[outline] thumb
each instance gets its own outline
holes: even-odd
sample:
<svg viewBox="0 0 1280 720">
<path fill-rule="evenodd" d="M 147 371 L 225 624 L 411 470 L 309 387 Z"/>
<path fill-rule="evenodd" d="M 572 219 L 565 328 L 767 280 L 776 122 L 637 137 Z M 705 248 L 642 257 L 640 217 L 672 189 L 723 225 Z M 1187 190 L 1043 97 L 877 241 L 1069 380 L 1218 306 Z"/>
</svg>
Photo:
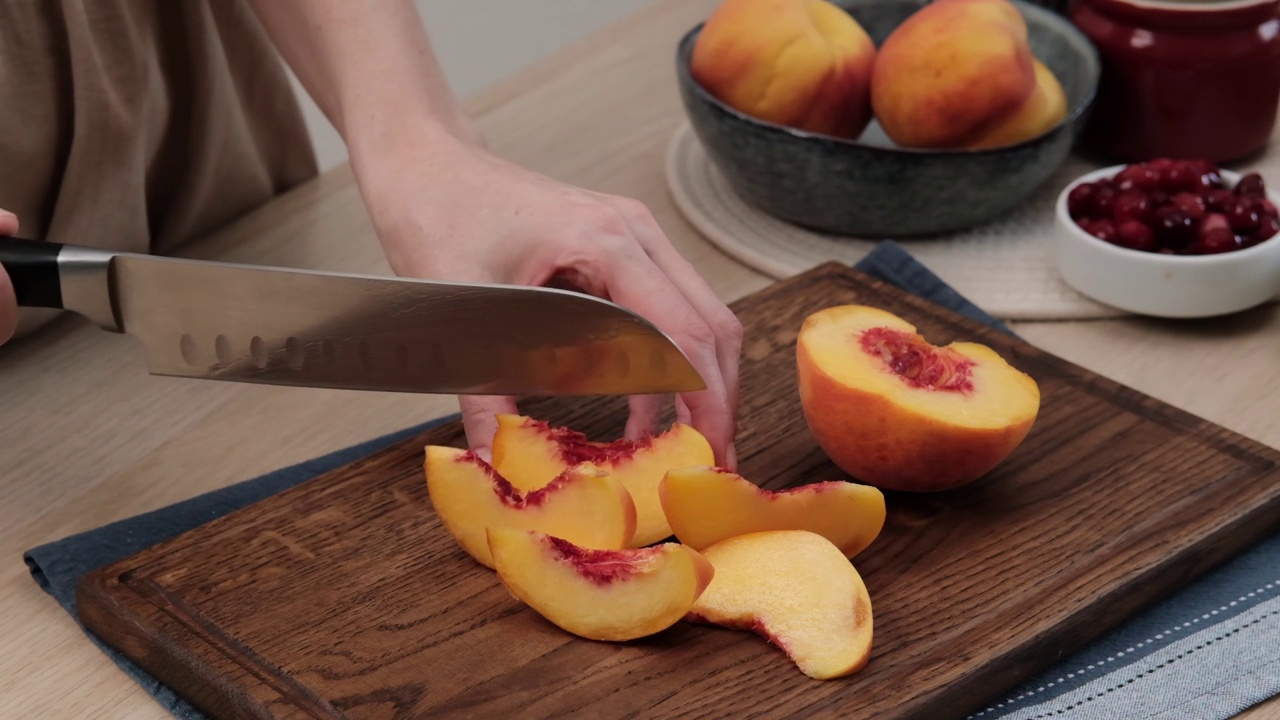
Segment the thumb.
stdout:
<svg viewBox="0 0 1280 720">
<path fill-rule="evenodd" d="M 459 396 L 459 402 L 465 431 L 469 448 L 487 462 L 492 462 L 492 442 L 497 429 L 496 414 L 517 413 L 517 406 L 514 398 L 495 396 Z"/>
<path fill-rule="evenodd" d="M 17 326 L 18 312 L 16 296 L 10 280 L 4 268 L 0 265 L 0 345 L 12 338 Z"/>
</svg>

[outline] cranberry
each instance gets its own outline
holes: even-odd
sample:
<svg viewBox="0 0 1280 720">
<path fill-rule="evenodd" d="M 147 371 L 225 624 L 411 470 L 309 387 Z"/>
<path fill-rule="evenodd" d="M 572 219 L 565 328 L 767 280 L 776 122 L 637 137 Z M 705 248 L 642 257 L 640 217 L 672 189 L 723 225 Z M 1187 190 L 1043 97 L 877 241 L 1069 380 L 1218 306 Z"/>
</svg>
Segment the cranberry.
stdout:
<svg viewBox="0 0 1280 720">
<path fill-rule="evenodd" d="M 1091 183 L 1084 183 L 1077 186 L 1070 191 L 1067 198 L 1067 205 L 1070 216 L 1076 220 L 1089 216 L 1093 208 L 1093 202 L 1097 186 Z"/>
<path fill-rule="evenodd" d="M 1205 202 L 1198 196 L 1189 192 L 1180 192 L 1172 197 L 1172 204 L 1195 221 L 1199 221 L 1205 215 L 1206 209 Z"/>
<path fill-rule="evenodd" d="M 1108 185 L 1097 186 L 1094 192 L 1093 203 L 1093 209 L 1095 217 L 1107 218 L 1112 216 L 1112 207 L 1117 194 L 1116 190 Z"/>
<path fill-rule="evenodd" d="M 1161 175 L 1161 188 L 1171 193 L 1196 189 L 1199 184 L 1196 168 L 1190 163 L 1185 161 L 1176 163 Z"/>
<path fill-rule="evenodd" d="M 1116 238 L 1116 226 L 1111 220 L 1104 219 L 1091 222 L 1086 230 L 1092 235 L 1107 242 L 1113 242 Z"/>
<path fill-rule="evenodd" d="M 1259 242 L 1270 238 L 1280 232 L 1280 219 L 1271 214 L 1263 218 L 1253 236 Z"/>
<path fill-rule="evenodd" d="M 1134 189 L 1147 190 L 1155 189 L 1160 186 L 1160 175 L 1147 164 L 1134 164 L 1126 167 L 1115 176 L 1114 181 L 1118 190 L 1125 191 Z"/>
<path fill-rule="evenodd" d="M 1159 190 L 1149 192 L 1148 196 L 1151 210 L 1167 205 L 1172 200 L 1169 194 Z"/>
<path fill-rule="evenodd" d="M 1264 181 L 1258 173 L 1249 173 L 1241 178 L 1235 188 L 1235 194 L 1239 196 L 1252 197 L 1260 197 L 1265 198 L 1266 194 Z"/>
<path fill-rule="evenodd" d="M 1280 215 L 1277 211 L 1276 206 L 1268 199 L 1263 199 L 1260 204 L 1259 214 L 1265 216 L 1275 216 Z"/>
<path fill-rule="evenodd" d="M 1195 238 L 1196 230 L 1195 222 L 1182 211 L 1175 207 L 1169 206 L 1158 209 L 1154 214 L 1155 228 L 1156 235 L 1163 246 L 1177 248 L 1184 246 Z"/>
<path fill-rule="evenodd" d="M 1206 205 L 1209 210 L 1215 212 L 1225 212 L 1235 205 L 1236 197 L 1232 191 L 1223 189 L 1209 191 L 1206 201 Z"/>
<path fill-rule="evenodd" d="M 1112 216 L 1117 223 L 1127 220 L 1144 221 L 1149 214 L 1150 208 L 1148 197 L 1139 190 L 1129 190 L 1120 193 L 1114 201 L 1112 208 Z"/>
<path fill-rule="evenodd" d="M 1228 228 L 1218 228 L 1202 231 L 1196 241 L 1189 250 L 1196 254 L 1213 254 L 1232 251 L 1241 248 L 1241 239 Z"/>
<path fill-rule="evenodd" d="M 1198 189 L 1207 190 L 1222 188 L 1225 184 L 1218 168 L 1214 165 L 1206 161 L 1197 161 L 1195 170 Z"/>
<path fill-rule="evenodd" d="M 1166 171 L 1174 165 L 1176 161 L 1170 158 L 1155 158 L 1146 163 L 1149 167 L 1158 173 L 1162 173 Z"/>
<path fill-rule="evenodd" d="M 1251 230 L 1257 226 L 1260 220 L 1259 215 L 1248 198 L 1241 198 L 1228 210 L 1228 218 L 1233 229 L 1241 232 Z"/>
<path fill-rule="evenodd" d="M 1158 247 L 1155 241 L 1155 235 L 1151 228 L 1142 222 L 1135 220 L 1125 220 L 1117 226 L 1116 231 L 1115 244 L 1141 251 L 1154 251 Z"/>
</svg>

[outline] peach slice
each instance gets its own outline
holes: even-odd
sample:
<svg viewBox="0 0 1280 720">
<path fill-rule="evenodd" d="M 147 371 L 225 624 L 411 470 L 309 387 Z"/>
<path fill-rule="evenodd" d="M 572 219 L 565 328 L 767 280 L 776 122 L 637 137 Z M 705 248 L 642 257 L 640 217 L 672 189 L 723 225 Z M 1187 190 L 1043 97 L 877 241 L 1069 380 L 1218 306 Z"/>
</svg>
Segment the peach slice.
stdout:
<svg viewBox="0 0 1280 720">
<path fill-rule="evenodd" d="M 850 675 L 862 669 L 869 658 L 873 634 L 872 604 L 860 575 L 834 544 L 818 534 L 802 530 L 754 532 L 729 538 L 702 551 L 716 571 L 711 583 L 694 604 L 686 620 L 755 632 L 783 650 L 805 675 L 822 680 Z"/>
<path fill-rule="evenodd" d="M 803 323 L 797 341 L 797 369 L 801 406 L 812 434 L 834 464 L 858 480 L 885 489 L 931 491 L 956 487 L 985 475 L 1012 453 L 1027 435 L 1039 411 L 1040 395 L 1036 380 L 1008 364 L 998 353 L 983 345 L 963 341 L 936 348 L 919 335 L 913 325 L 891 313 L 872 307 L 846 304 L 812 313 Z"/>
<path fill-rule="evenodd" d="M 635 529 L 635 506 L 622 484 L 602 470 L 585 466 L 569 469 L 538 490 L 523 492 L 514 487 L 487 463 L 472 452 L 453 447 L 427 446 L 424 466 L 429 496 L 441 523 L 467 553 L 486 567 L 494 567 L 486 535 L 487 527 L 505 526 L 545 532 L 591 548 L 616 549 L 628 546 Z"/>
<path fill-rule="evenodd" d="M 817 533 L 835 544 L 847 558 L 852 558 L 872 543 L 883 527 L 886 512 L 883 493 L 874 487 L 842 481 L 821 482 L 770 492 L 735 473 L 719 468 L 703 467 L 676 469 L 668 472 L 659 489 L 662 506 L 677 538 L 696 550 L 702 550 L 724 539 L 754 532 L 773 530 L 806 530 Z"/>
<path fill-rule="evenodd" d="M 602 469 L 619 480 L 631 495 L 637 510 L 637 526 L 631 545 L 637 547 L 647 545 L 669 537 L 672 533 L 658 497 L 658 485 L 668 469 L 714 463 L 714 453 L 706 439 L 691 426 L 677 422 L 664 433 L 634 441 L 622 439 L 611 442 L 592 442 L 582 433 L 520 415 L 502 414 L 497 417 L 498 427 L 493 442 L 494 467 L 515 486 L 523 490 L 537 489 L 570 467 L 581 464 Z"/>
<path fill-rule="evenodd" d="M 498 576 L 514 597 L 563 630 L 591 640 L 624 641 L 655 634 L 682 620 L 715 575 L 712 566 L 700 553 L 680 544 L 670 543 L 644 548 L 616 550 L 586 549 L 560 538 L 537 532 L 505 527 L 493 527 L 488 530 L 488 541 Z"/>
</svg>

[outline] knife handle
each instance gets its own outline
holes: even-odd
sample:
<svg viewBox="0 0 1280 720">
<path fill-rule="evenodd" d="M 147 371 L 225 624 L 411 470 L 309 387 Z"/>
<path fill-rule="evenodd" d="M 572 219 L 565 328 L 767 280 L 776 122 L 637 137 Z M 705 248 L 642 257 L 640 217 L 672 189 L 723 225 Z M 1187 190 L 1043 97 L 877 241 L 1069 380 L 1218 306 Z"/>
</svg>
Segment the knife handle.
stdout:
<svg viewBox="0 0 1280 720">
<path fill-rule="evenodd" d="M 0 236 L 0 263 L 10 277 L 19 306 L 63 309 L 78 313 L 107 331 L 122 332 L 112 290 L 112 271 L 114 259 L 121 254 L 92 248 Z"/>
<path fill-rule="evenodd" d="M 63 245 L 17 238 L 2 238 L 0 242 L 0 260 L 13 285 L 18 305 L 23 307 L 64 308 L 58 258 Z"/>
</svg>

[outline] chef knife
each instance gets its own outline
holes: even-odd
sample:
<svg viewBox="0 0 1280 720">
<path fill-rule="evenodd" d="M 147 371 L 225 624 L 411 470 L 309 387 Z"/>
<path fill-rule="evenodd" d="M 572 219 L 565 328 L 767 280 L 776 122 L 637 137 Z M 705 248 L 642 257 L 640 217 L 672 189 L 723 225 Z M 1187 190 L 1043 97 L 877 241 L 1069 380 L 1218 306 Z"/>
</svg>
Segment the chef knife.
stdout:
<svg viewBox="0 0 1280 720">
<path fill-rule="evenodd" d="M 702 379 L 673 341 L 644 318 L 609 301 L 566 290 L 492 284 L 459 283 L 345 274 L 160 257 L 13 238 L 0 238 L 0 261 L 12 279 L 20 306 L 64 309 L 77 312 L 107 331 L 130 334 L 144 346 L 151 374 L 266 384 L 369 390 L 470 395 L 613 395 L 682 392 L 705 388 Z"/>
</svg>

